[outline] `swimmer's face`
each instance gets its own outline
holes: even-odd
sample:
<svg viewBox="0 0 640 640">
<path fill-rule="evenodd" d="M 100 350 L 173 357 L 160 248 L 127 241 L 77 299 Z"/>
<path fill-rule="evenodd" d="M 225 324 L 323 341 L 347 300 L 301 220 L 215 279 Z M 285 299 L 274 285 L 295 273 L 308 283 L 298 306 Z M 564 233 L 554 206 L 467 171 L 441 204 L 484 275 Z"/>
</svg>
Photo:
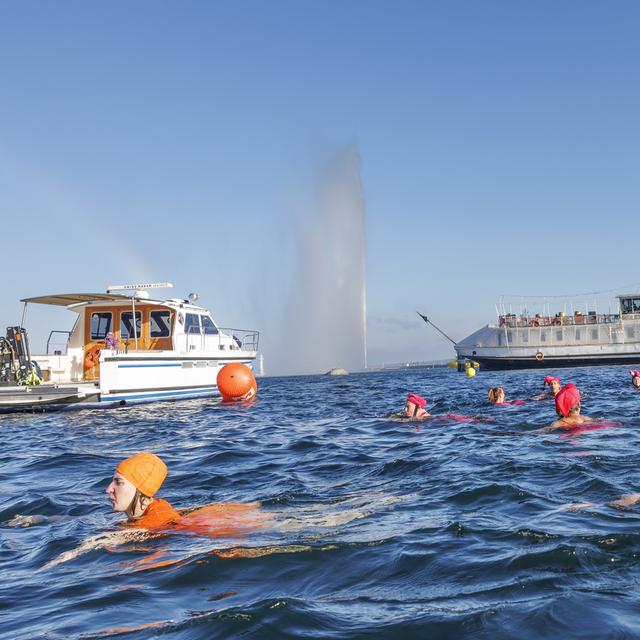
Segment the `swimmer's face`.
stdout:
<svg viewBox="0 0 640 640">
<path fill-rule="evenodd" d="M 136 494 L 136 489 L 134 485 L 122 475 L 116 472 L 106 491 L 109 497 L 113 510 L 117 512 L 125 512 L 131 504 Z"/>
<path fill-rule="evenodd" d="M 404 412 L 406 416 L 411 417 L 414 415 L 414 410 L 416 409 L 416 405 L 413 403 L 407 400 L 405 404 Z"/>
<path fill-rule="evenodd" d="M 632 381 L 633 386 L 636 388 L 640 388 L 640 376 L 633 376 Z"/>
<path fill-rule="evenodd" d="M 550 388 L 553 395 L 555 396 L 559 393 L 560 389 L 560 384 L 559 382 L 554 380 L 550 384 Z"/>
</svg>

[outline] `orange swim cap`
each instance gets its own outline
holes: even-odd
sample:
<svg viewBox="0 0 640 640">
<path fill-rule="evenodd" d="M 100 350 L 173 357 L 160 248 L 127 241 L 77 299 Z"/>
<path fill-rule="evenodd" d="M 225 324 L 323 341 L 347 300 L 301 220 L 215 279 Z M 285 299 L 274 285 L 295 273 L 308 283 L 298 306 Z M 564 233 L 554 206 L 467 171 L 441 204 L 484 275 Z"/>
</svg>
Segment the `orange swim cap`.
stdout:
<svg viewBox="0 0 640 640">
<path fill-rule="evenodd" d="M 167 468 L 165 464 L 159 457 L 152 453 L 148 452 L 141 452 L 121 462 L 115 470 L 128 480 L 144 495 L 151 497 L 159 490 L 167 475 Z"/>
</svg>

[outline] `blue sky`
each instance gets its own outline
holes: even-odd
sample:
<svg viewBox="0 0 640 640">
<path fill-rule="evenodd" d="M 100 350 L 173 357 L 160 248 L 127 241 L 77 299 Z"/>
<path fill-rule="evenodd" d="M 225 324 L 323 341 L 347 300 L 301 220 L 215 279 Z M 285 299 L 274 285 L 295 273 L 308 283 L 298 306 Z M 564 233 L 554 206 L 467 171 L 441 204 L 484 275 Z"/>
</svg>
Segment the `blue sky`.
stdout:
<svg viewBox="0 0 640 640">
<path fill-rule="evenodd" d="M 415 309 L 423 310 L 456 339 L 492 319 L 499 294 L 560 294 L 613 288 L 640 282 L 635 270 L 639 225 L 640 51 L 637 40 L 640 6 L 633 2 L 226 2 L 26 2 L 0 4 L 0 210 L 3 222 L 4 292 L 0 319 L 6 326 L 19 319 L 21 296 L 103 288 L 116 281 L 173 281 L 178 295 L 196 290 L 219 322 L 262 329 L 268 367 L 269 350 L 284 348 L 268 340 L 289 293 L 297 219 L 308 209 L 315 176 L 323 158 L 352 144 L 359 148 L 366 207 L 369 362 L 445 358 L 453 352 L 438 334 L 421 324 Z M 69 322 L 62 315 L 43 308 L 29 311 L 34 339 Z"/>
</svg>

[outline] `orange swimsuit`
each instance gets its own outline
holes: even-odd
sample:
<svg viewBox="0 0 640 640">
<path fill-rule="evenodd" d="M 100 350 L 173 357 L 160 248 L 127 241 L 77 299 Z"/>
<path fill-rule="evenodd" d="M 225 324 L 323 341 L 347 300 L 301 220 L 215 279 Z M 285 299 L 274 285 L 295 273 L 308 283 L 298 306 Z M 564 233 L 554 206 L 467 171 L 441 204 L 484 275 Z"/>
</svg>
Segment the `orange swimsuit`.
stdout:
<svg viewBox="0 0 640 640">
<path fill-rule="evenodd" d="M 184 532 L 213 537 L 232 536 L 242 535 L 254 529 L 263 527 L 266 523 L 267 517 L 259 508 L 259 503 L 214 503 L 198 508 L 183 515 L 177 511 L 164 499 L 155 498 L 141 517 L 126 523 L 128 526 L 150 530 L 166 529 L 179 530 Z"/>
</svg>

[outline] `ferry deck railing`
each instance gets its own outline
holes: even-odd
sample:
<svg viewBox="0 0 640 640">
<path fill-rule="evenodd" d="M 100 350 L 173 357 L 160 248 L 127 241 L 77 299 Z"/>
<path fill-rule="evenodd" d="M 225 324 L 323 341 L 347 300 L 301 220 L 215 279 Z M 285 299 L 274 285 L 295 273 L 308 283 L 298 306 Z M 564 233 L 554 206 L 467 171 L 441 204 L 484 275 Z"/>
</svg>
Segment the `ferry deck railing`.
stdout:
<svg viewBox="0 0 640 640">
<path fill-rule="evenodd" d="M 66 355 L 71 334 L 71 331 L 57 330 L 52 330 L 49 335 L 46 346 L 46 355 Z M 54 334 L 61 334 L 66 335 L 66 340 L 62 341 L 62 339 L 54 339 Z M 53 353 L 49 350 L 53 347 Z"/>
<path fill-rule="evenodd" d="M 598 314 L 590 312 L 587 314 L 576 313 L 572 315 L 540 316 L 541 315 L 529 316 L 518 316 L 514 314 L 509 314 L 498 316 L 498 323 L 500 327 L 514 328 L 523 327 L 566 326 L 572 326 L 593 325 L 618 323 L 620 320 L 620 314 Z M 623 319 L 633 319 L 636 315 L 640 320 L 640 314 L 624 314 Z"/>
</svg>

